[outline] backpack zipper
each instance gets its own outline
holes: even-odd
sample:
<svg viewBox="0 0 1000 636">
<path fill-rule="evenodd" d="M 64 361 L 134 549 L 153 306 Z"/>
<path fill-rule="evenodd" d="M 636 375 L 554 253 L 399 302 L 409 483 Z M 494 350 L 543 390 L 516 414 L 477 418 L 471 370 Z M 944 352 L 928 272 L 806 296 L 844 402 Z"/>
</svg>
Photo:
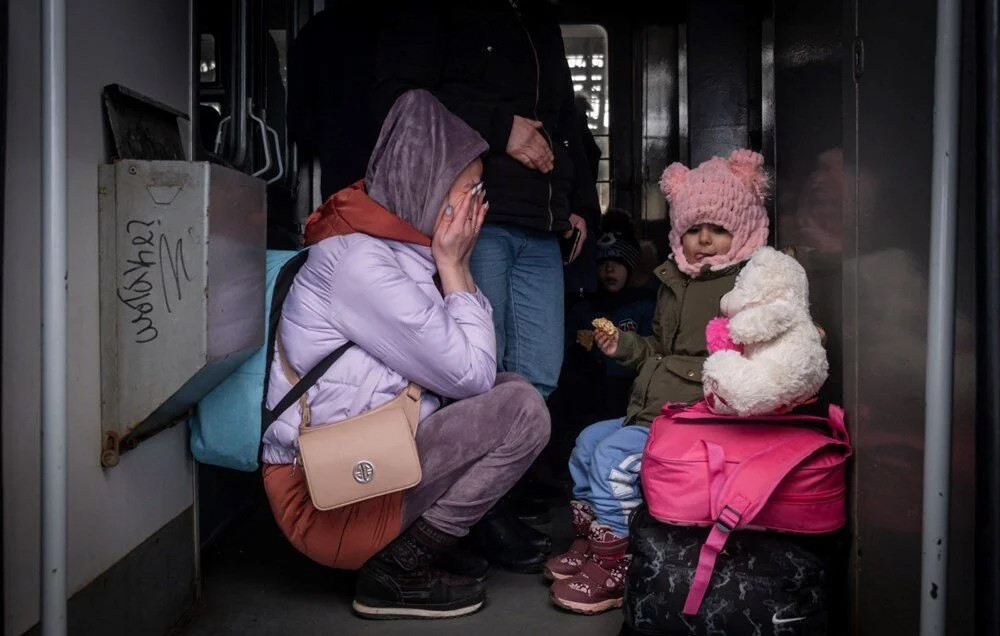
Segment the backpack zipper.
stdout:
<svg viewBox="0 0 1000 636">
<path fill-rule="evenodd" d="M 533 53 L 536 69 L 535 97 L 533 111 L 533 117 L 538 122 L 538 105 L 540 97 L 540 61 L 537 50 L 532 37 L 523 20 L 518 4 L 517 0 L 508 0 L 517 18 L 520 25 L 524 31 Z M 552 185 L 551 176 L 547 177 L 548 193 L 546 206 L 549 220 L 548 223 L 548 231 L 552 232 L 554 224 L 554 215 L 551 208 L 552 192 Z M 554 149 L 553 142 L 543 124 L 541 131 L 554 154 Z"/>
</svg>

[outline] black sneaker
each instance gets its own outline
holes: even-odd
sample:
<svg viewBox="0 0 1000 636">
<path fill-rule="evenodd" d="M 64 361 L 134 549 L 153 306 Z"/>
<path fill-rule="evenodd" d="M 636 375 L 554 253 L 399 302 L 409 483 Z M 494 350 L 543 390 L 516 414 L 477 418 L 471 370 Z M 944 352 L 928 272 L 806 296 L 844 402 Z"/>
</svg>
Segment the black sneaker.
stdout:
<svg viewBox="0 0 1000 636">
<path fill-rule="evenodd" d="M 370 561 L 360 570 L 352 608 L 360 616 L 371 619 L 399 619 L 403 618 L 432 619 L 451 618 L 468 615 L 479 611 L 484 605 L 486 597 L 482 583 L 474 579 L 450 574 L 426 566 L 413 571 L 385 568 L 383 563 L 374 563 Z"/>
<path fill-rule="evenodd" d="M 449 548 L 440 553 L 432 565 L 438 569 L 448 573 L 481 581 L 485 579 L 490 569 L 490 564 L 489 560 L 475 553 L 460 544 Z"/>
<path fill-rule="evenodd" d="M 432 528 L 421 519 L 365 563 L 359 573 L 352 609 L 362 617 L 376 619 L 419 618 L 426 619 L 449 618 L 472 614 L 483 607 L 486 597 L 482 583 L 474 579 L 443 572 L 430 566 L 442 553 L 453 546 L 457 539 Z"/>
</svg>

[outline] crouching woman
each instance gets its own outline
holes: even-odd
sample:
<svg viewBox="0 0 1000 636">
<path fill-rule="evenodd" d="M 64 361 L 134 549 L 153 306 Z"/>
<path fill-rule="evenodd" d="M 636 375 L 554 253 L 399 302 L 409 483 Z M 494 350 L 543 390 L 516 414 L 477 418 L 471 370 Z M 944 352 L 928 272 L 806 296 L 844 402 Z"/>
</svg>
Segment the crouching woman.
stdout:
<svg viewBox="0 0 1000 636">
<path fill-rule="evenodd" d="M 301 408 L 294 404 L 267 429 L 264 438 L 265 486 L 276 521 L 289 541 L 308 557 L 331 568 L 360 569 L 353 609 L 365 617 L 451 617 L 475 612 L 486 600 L 482 582 L 436 569 L 441 555 L 507 492 L 537 456 L 549 437 L 549 415 L 539 392 L 516 374 L 496 374 L 496 350 L 491 308 L 470 275 L 469 260 L 487 208 L 479 156 L 488 148 L 484 140 L 425 91 L 403 94 L 387 117 L 363 182 L 337 193 L 326 203 L 323 218 L 311 219 L 333 235 L 313 245 L 284 302 L 278 331 L 289 366 L 300 377 L 345 341 L 355 343 L 306 394 L 312 422 L 336 422 L 378 407 L 398 395 L 411 381 L 424 388 L 416 440 L 422 472 L 422 482 L 410 489 L 333 510 L 319 511 L 311 503 L 302 470 L 293 470 Z M 272 409 L 291 388 L 275 351 L 266 403 Z"/>
</svg>

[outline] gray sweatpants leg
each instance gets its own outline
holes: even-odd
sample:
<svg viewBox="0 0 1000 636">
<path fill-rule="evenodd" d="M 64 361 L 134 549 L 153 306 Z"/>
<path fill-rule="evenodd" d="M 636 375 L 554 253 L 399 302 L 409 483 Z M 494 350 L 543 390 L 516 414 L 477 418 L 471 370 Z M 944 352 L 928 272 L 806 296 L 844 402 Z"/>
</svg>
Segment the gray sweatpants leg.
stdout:
<svg viewBox="0 0 1000 636">
<path fill-rule="evenodd" d="M 420 516 L 432 526 L 453 536 L 463 536 L 523 475 L 541 451 L 549 438 L 550 420 L 546 404 L 537 390 L 523 378 L 513 373 L 500 373 L 493 389 L 481 395 L 454 403 L 431 415 L 419 425 L 416 439 L 422 470 L 422 482 L 404 494 L 401 527 L 406 529 Z"/>
</svg>

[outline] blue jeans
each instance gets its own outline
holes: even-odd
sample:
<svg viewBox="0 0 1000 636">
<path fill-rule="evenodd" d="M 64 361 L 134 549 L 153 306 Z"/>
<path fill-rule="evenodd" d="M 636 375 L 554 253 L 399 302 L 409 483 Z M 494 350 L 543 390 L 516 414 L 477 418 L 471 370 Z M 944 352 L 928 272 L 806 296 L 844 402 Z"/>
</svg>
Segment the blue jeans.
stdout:
<svg viewBox="0 0 1000 636">
<path fill-rule="evenodd" d="M 573 498 L 587 502 L 593 507 L 597 522 L 610 526 L 617 536 L 628 537 L 628 514 L 643 501 L 639 481 L 642 454 L 650 430 L 643 426 L 623 426 L 624 417 L 596 423 L 584 429 L 578 437 L 570 458 L 569 467 L 573 482 Z"/>
<path fill-rule="evenodd" d="M 502 224 L 488 224 L 483 226 L 471 258 L 471 270 L 476 284 L 492 304 L 497 346 L 498 370 L 518 373 L 527 379 L 546 397 L 555 389 L 562 364 L 564 343 L 563 266 L 557 239 L 554 235 Z"/>
</svg>

